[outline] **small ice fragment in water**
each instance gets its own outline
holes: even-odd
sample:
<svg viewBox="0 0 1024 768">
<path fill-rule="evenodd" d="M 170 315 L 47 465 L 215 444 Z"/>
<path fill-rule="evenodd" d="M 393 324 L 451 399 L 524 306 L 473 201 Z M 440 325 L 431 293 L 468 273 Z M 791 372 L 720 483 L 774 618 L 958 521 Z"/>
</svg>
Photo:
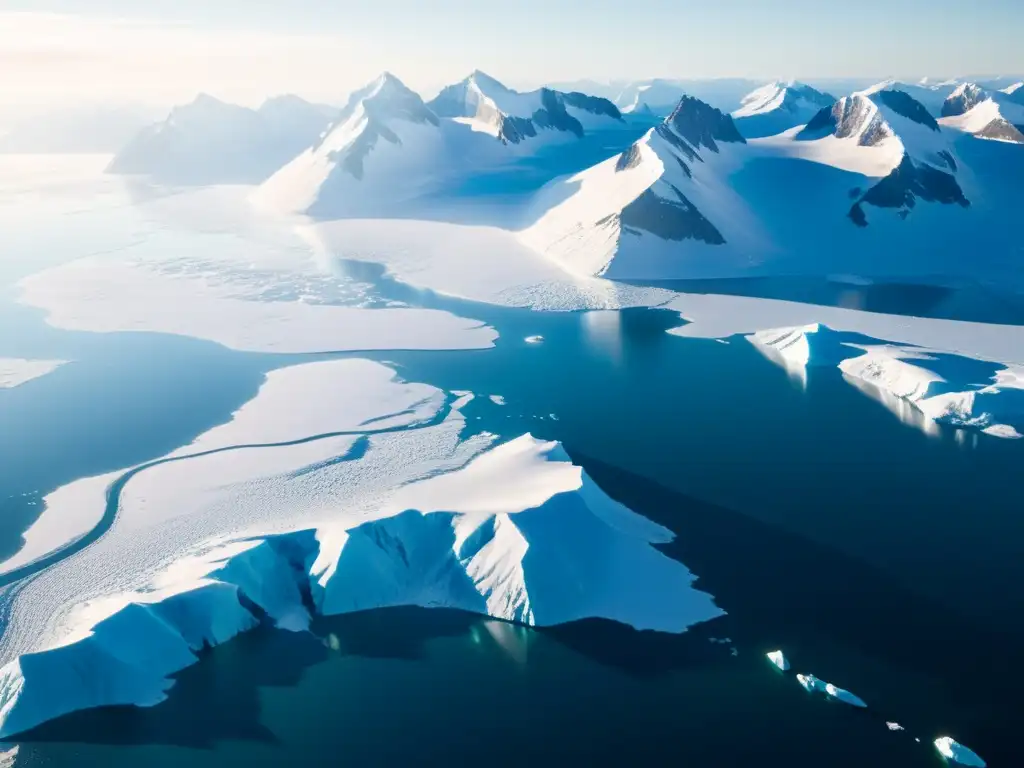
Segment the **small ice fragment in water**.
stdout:
<svg viewBox="0 0 1024 768">
<path fill-rule="evenodd" d="M 903 726 L 896 722 L 890 721 L 886 721 L 887 728 L 891 731 L 901 731 L 905 730 Z"/>
<path fill-rule="evenodd" d="M 807 675 L 797 674 L 796 676 L 799 683 L 807 690 L 811 692 L 820 691 L 824 691 L 826 684 L 812 674 Z"/>
<path fill-rule="evenodd" d="M 825 691 L 827 695 L 849 705 L 860 707 L 867 707 L 866 703 L 856 695 L 844 689 L 838 687 L 830 683 L 825 685 Z"/>
<path fill-rule="evenodd" d="M 529 336 L 524 339 L 526 343 L 531 344 L 538 344 L 544 341 L 543 336 L 539 335 L 532 335 L 534 336 Z"/>
<path fill-rule="evenodd" d="M 490 395 L 489 398 L 493 403 L 500 406 L 505 404 L 505 400 L 503 396 L 499 395 Z"/>
<path fill-rule="evenodd" d="M 984 760 L 974 752 L 950 737 L 940 737 L 934 741 L 935 748 L 946 758 L 961 765 L 968 766 L 975 768 L 985 768 L 986 764 Z"/>
<path fill-rule="evenodd" d="M 790 666 L 789 662 L 786 658 L 781 650 L 776 650 L 766 654 L 767 658 L 778 668 L 783 671 L 789 670 Z"/>
<path fill-rule="evenodd" d="M 730 651 L 732 657 L 738 657 L 739 653 L 737 648 L 733 647 L 732 647 Z"/>
</svg>

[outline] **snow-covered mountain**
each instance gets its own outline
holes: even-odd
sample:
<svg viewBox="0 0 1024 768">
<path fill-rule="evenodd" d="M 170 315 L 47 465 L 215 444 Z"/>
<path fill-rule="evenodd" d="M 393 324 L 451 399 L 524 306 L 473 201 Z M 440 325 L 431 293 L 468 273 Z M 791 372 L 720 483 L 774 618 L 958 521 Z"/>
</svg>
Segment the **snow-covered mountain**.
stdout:
<svg viewBox="0 0 1024 768">
<path fill-rule="evenodd" d="M 924 107 L 934 117 L 939 117 L 944 103 L 948 96 L 962 84 L 959 80 L 953 79 L 933 81 L 926 78 L 917 83 L 909 83 L 892 79 L 879 82 L 859 92 L 869 96 L 875 93 L 886 90 L 898 90 L 910 96 Z"/>
<path fill-rule="evenodd" d="M 349 102 L 325 134 L 266 181 L 254 194 L 254 202 L 277 209 L 322 218 L 388 215 L 399 213 L 443 188 L 451 179 L 462 176 L 469 169 L 483 169 L 507 152 L 507 147 L 490 130 L 483 130 L 476 120 L 441 118 L 416 94 L 391 73 L 387 73 L 351 95 Z"/>
<path fill-rule="evenodd" d="M 193 102 L 173 109 L 164 121 L 146 127 L 116 154 L 107 171 L 116 174 L 142 174 L 161 182 L 181 184 L 256 183 L 263 180 L 316 139 L 330 123 L 331 108 L 313 104 L 291 95 L 269 99 L 257 110 L 227 103 L 202 93 Z"/>
<path fill-rule="evenodd" d="M 742 207 L 742 201 L 724 184 L 723 148 L 745 143 L 730 116 L 696 99 L 684 96 L 670 116 L 621 154 L 541 191 L 536 201 L 538 221 L 522 233 L 523 240 L 575 272 L 620 277 L 658 274 L 656 265 L 672 258 L 671 254 L 682 242 L 691 242 L 706 250 L 726 243 L 721 231 L 702 211 L 706 207 L 722 213 Z"/>
<path fill-rule="evenodd" d="M 520 234 L 521 240 L 575 272 L 641 280 L 788 273 L 886 275 L 961 275 L 967 268 L 961 255 L 966 248 L 983 256 L 969 268 L 976 275 L 989 269 L 1012 276 L 1020 271 L 1010 262 L 1005 221 L 1024 200 L 1024 191 L 1006 183 L 1008 164 L 1024 162 L 1014 146 L 999 156 L 974 145 L 975 137 L 940 124 L 922 104 L 902 90 L 874 88 L 847 96 L 818 111 L 806 124 L 770 137 L 745 141 L 734 119 L 696 99 L 684 97 L 671 116 L 619 156 L 544 188 L 536 197 L 530 224 Z"/>
<path fill-rule="evenodd" d="M 732 117 L 743 136 L 748 139 L 774 135 L 806 123 L 822 108 L 831 106 L 835 101 L 835 97 L 800 83 L 775 81 L 756 89 L 744 97 L 740 108 L 732 112 Z"/>
<path fill-rule="evenodd" d="M 728 113 L 741 107 L 744 98 L 760 84 L 749 79 L 731 78 L 691 80 L 654 78 L 631 83 L 622 88 L 615 100 L 616 104 L 624 114 L 648 114 L 663 118 L 670 114 L 684 95 L 696 98 Z"/>
<path fill-rule="evenodd" d="M 483 72 L 475 71 L 462 81 L 444 88 L 439 95 L 427 105 L 438 117 L 464 119 L 479 130 L 490 133 L 504 143 L 517 144 L 534 138 L 560 135 L 582 137 L 588 129 L 622 121 L 621 115 L 617 107 L 609 100 L 576 92 L 563 92 L 547 88 L 526 92 L 513 91 Z"/>
<path fill-rule="evenodd" d="M 1013 101 L 1010 94 L 999 91 L 988 91 L 973 83 L 963 83 L 949 96 L 943 106 L 941 122 L 945 126 L 969 133 L 981 138 L 1024 144 L 1024 105 Z"/>
</svg>

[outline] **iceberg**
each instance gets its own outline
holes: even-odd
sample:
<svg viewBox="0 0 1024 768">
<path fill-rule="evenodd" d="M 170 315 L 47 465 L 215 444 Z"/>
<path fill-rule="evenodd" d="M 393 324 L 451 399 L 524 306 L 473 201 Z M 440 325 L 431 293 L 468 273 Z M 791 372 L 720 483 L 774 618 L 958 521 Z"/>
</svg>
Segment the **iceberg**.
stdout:
<svg viewBox="0 0 1024 768">
<path fill-rule="evenodd" d="M 769 661 L 782 671 L 788 671 L 790 668 L 790 663 L 781 650 L 777 650 L 765 654 Z"/>
<path fill-rule="evenodd" d="M 950 737 L 940 737 L 934 741 L 935 747 L 946 759 L 958 764 L 975 768 L 985 768 L 986 762 L 978 755 L 970 749 Z"/>
<path fill-rule="evenodd" d="M 66 363 L 66 361 L 58 360 L 32 360 L 16 358 L 6 358 L 0 357 L 0 389 L 8 389 L 20 386 L 34 379 L 47 375 Z"/>
<path fill-rule="evenodd" d="M 591 617 L 608 618 L 641 629 L 676 632 L 724 614 L 709 595 L 694 588 L 694 575 L 651 545 L 670 541 L 674 534 L 607 497 L 555 442 L 542 442 L 527 434 L 477 455 L 461 468 L 404 485 L 364 520 L 341 516 L 312 529 L 210 542 L 175 561 L 139 588 L 90 600 L 68 613 L 63 636 L 50 646 L 20 654 L 0 669 L 0 738 L 6 738 L 70 711 L 115 704 L 153 705 L 164 699 L 172 685 L 169 676 L 195 662 L 200 648 L 220 644 L 264 621 L 291 631 L 308 626 L 307 594 L 318 613 L 336 614 L 394 605 L 455 608 L 529 625 L 553 625 Z"/>
<path fill-rule="evenodd" d="M 867 706 L 865 702 L 853 693 L 822 680 L 811 674 L 796 674 L 797 680 L 807 691 L 814 693 L 822 693 L 831 698 L 850 705 L 863 708 Z"/>
<path fill-rule="evenodd" d="M 867 705 L 863 700 L 851 692 L 829 683 L 825 685 L 825 693 L 829 696 L 837 700 L 850 705 L 858 707 L 865 708 Z"/>
<path fill-rule="evenodd" d="M 963 428 L 974 428 L 996 437 L 1019 437 L 1024 425 L 1024 367 L 1014 363 L 994 363 L 966 356 L 908 344 L 896 344 L 850 332 L 838 331 L 819 323 L 760 331 L 747 338 L 790 372 L 802 373 L 807 367 L 836 366 L 850 381 L 866 385 L 884 397 L 907 402 L 928 421 Z"/>
<path fill-rule="evenodd" d="M 811 674 L 806 675 L 798 673 L 796 677 L 800 685 L 810 692 L 824 692 L 826 683 Z"/>
</svg>

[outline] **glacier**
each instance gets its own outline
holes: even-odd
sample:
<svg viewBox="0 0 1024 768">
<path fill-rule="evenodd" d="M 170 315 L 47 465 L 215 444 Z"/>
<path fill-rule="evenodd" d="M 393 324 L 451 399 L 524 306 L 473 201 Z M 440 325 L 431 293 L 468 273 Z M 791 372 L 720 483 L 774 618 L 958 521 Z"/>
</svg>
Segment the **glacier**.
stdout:
<svg viewBox="0 0 1024 768">
<path fill-rule="evenodd" d="M 904 344 L 895 344 L 849 332 L 838 331 L 819 323 L 760 331 L 746 338 L 789 370 L 801 372 L 810 366 L 836 366 L 849 379 L 864 383 L 884 394 L 909 403 L 929 421 L 965 428 L 974 428 L 996 437 L 1020 437 L 1024 429 L 1024 367 L 1015 363 L 994 363 L 938 350 Z"/>
<path fill-rule="evenodd" d="M 34 360 L 18 358 L 8 358 L 0 357 L 0 389 L 11 389 L 22 385 L 32 380 L 47 375 L 68 362 L 61 360 Z"/>
<path fill-rule="evenodd" d="M 222 486 L 290 469 L 294 470 L 348 451 L 359 436 L 421 425 L 438 415 L 447 402 L 444 393 L 430 386 L 400 381 L 392 369 L 371 361 L 355 359 L 326 361 L 289 366 L 269 372 L 255 397 L 238 409 L 226 423 L 202 433 L 189 444 L 143 466 L 173 463 L 205 453 L 204 463 L 190 465 L 181 480 L 148 489 L 150 474 L 143 473 L 126 486 L 121 506 L 129 507 L 132 498 L 153 497 L 138 514 L 147 525 L 196 503 L 195 488 L 205 482 Z M 89 534 L 104 518 L 108 490 L 120 477 L 139 472 L 143 467 L 137 466 L 74 481 L 51 492 L 43 500 L 43 511 L 24 534 L 23 548 L 0 564 L 0 576 L 7 576 L 49 556 Z M 274 448 L 328 433 L 336 437 L 294 446 L 287 450 L 287 460 Z M 138 497 L 133 497 L 134 489 L 142 486 Z M 266 446 L 247 450 L 245 446 Z"/>
<path fill-rule="evenodd" d="M 115 704 L 153 705 L 165 699 L 172 684 L 169 676 L 195 662 L 201 648 L 222 643 L 264 621 L 287 630 L 303 630 L 309 619 L 309 607 L 322 614 L 338 614 L 391 605 L 456 608 L 535 626 L 547 626 L 589 617 L 604 617 L 643 629 L 677 632 L 724 614 L 709 595 L 694 588 L 694 575 L 652 546 L 669 541 L 674 534 L 608 498 L 557 444 L 524 435 L 478 454 L 462 467 L 403 486 L 365 521 L 330 519 L 320 526 L 277 534 L 208 542 L 181 556 L 134 590 L 97 597 L 73 607 L 57 642 L 19 654 L 0 670 L 0 737 L 8 737 L 72 710 Z"/>
</svg>

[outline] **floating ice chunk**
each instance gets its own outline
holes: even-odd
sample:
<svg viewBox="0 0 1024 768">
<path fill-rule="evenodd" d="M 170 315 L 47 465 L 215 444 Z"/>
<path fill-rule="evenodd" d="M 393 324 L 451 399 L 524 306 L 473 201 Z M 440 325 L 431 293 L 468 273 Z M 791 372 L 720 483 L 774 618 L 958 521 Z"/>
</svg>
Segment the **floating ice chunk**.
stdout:
<svg viewBox="0 0 1024 768">
<path fill-rule="evenodd" d="M 67 362 L 59 360 L 31 360 L 16 358 L 0 358 L 0 389 L 13 388 L 50 373 Z"/>
<path fill-rule="evenodd" d="M 798 682 L 809 692 L 824 692 L 825 690 L 826 683 L 812 674 L 805 675 L 803 674 L 797 674 L 796 677 Z"/>
<path fill-rule="evenodd" d="M 827 695 L 837 700 L 850 705 L 863 708 L 867 706 L 865 702 L 857 696 L 849 691 L 838 687 L 828 682 L 825 687 L 825 691 Z"/>
<path fill-rule="evenodd" d="M 490 395 L 489 398 L 492 402 L 499 406 L 504 405 L 506 401 L 503 396 L 499 395 Z"/>
<path fill-rule="evenodd" d="M 892 721 L 886 721 L 887 728 L 891 731 L 901 731 L 905 730 L 903 726 L 896 722 Z"/>
<path fill-rule="evenodd" d="M 766 654 L 766 657 L 777 667 L 781 670 L 786 671 L 790 669 L 790 663 L 781 650 L 776 650 Z"/>
<path fill-rule="evenodd" d="M 1024 427 L 1024 376 L 1021 366 L 983 361 L 964 354 L 902 344 L 896 344 L 816 324 L 760 331 L 746 338 L 793 374 L 806 383 L 806 369 L 818 366 L 837 366 L 850 382 L 881 400 L 908 422 L 918 424 L 927 430 L 939 423 L 980 430 L 994 437 L 1017 438 Z M 994 383 L 983 384 L 985 378 Z"/>
<path fill-rule="evenodd" d="M 529 344 L 539 344 L 544 341 L 544 337 L 540 335 L 533 335 L 525 338 L 524 341 Z"/>
<path fill-rule="evenodd" d="M 969 766 L 973 768 L 985 768 L 986 762 L 978 755 L 970 749 L 950 737 L 940 737 L 934 741 L 935 748 L 946 758 L 960 765 Z"/>
</svg>

